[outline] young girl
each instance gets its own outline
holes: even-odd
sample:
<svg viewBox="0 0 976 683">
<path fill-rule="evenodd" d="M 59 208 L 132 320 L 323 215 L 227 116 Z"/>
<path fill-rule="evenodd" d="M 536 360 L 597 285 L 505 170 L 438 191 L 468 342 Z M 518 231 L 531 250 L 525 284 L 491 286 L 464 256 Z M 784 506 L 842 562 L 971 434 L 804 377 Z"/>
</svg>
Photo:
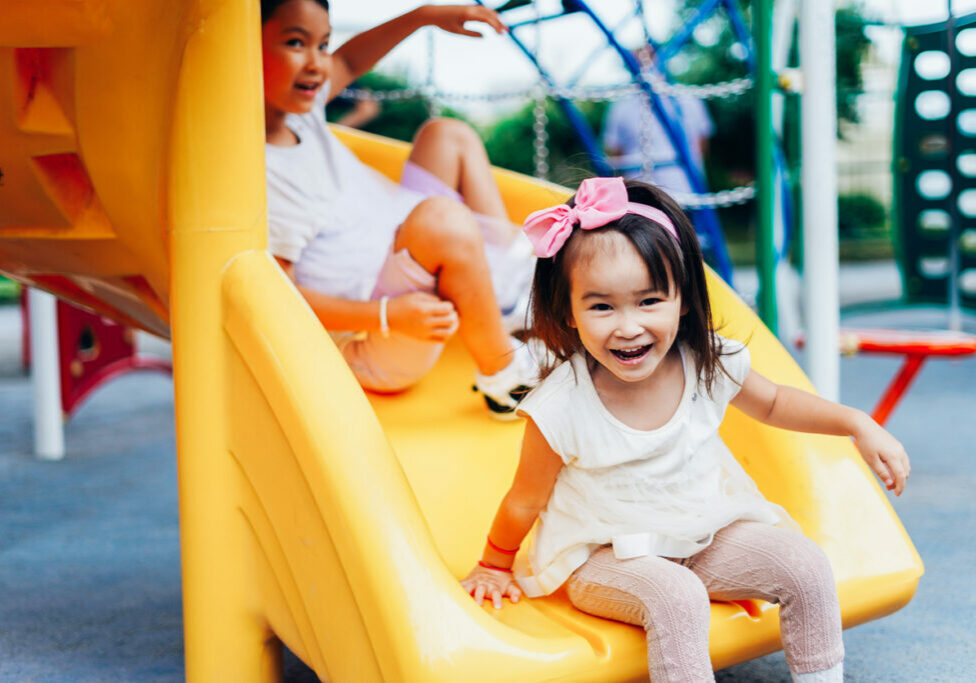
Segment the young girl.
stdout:
<svg viewBox="0 0 976 683">
<path fill-rule="evenodd" d="M 585 180 L 570 203 L 531 214 L 524 225 L 538 257 L 532 295 L 533 329 L 559 363 L 518 406 L 527 423 L 516 476 L 496 515 L 481 559 L 462 584 L 480 604 L 487 595 L 498 609 L 503 597 L 544 596 L 566 583 L 570 601 L 585 612 L 645 627 L 648 663 L 652 681 L 712 680 L 708 643 L 709 597 L 724 600 L 758 598 L 779 604 L 784 650 L 796 681 L 841 681 L 843 652 L 839 608 L 830 567 L 819 546 L 786 526 L 794 526 L 783 509 L 766 501 L 717 435 L 729 402 L 761 422 L 787 429 L 853 436 L 863 457 L 888 487 L 900 495 L 909 471 L 908 457 L 899 442 L 862 412 L 772 382 L 751 370 L 748 348 L 714 334 L 699 245 L 689 221 L 665 193 L 649 185 L 614 178 Z M 532 548 L 511 573 L 515 553 L 538 517 Z"/>
<path fill-rule="evenodd" d="M 363 165 L 331 132 L 324 121 L 324 105 L 411 33 L 424 26 L 436 26 L 453 33 L 481 37 L 464 27 L 467 21 L 482 21 L 498 32 L 505 30 L 494 11 L 479 6 L 424 6 L 348 40 L 333 55 L 328 51 L 331 31 L 328 0 L 261 0 L 266 134 L 269 247 L 334 339 L 361 384 L 376 391 L 399 391 L 416 382 L 432 367 L 449 337 L 457 331 L 477 364 L 476 383 L 493 412 L 512 415 L 517 398 L 537 380 L 537 367 L 526 349 L 509 337 L 503 315 L 507 313 L 514 327 L 523 320 L 533 263 L 530 245 L 509 222 L 479 137 L 463 123 L 447 119 L 430 121 L 418 133 L 399 186 Z"/>
</svg>

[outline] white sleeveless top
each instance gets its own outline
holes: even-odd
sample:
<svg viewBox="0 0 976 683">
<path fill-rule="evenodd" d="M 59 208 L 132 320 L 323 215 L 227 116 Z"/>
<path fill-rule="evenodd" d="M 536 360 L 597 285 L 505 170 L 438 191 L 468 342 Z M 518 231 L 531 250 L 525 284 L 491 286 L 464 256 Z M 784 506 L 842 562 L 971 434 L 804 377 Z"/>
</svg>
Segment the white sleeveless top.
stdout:
<svg viewBox="0 0 976 683">
<path fill-rule="evenodd" d="M 794 526 L 784 509 L 767 501 L 719 437 L 718 430 L 729 402 L 736 396 L 750 369 L 750 353 L 741 343 L 720 337 L 725 354 L 720 359 L 731 377 L 718 371 L 710 397 L 700 385 L 690 350 L 679 346 L 684 373 L 684 390 L 675 414 L 662 427 L 648 431 L 631 428 L 614 417 L 600 401 L 582 353 L 559 366 L 519 404 L 519 410 L 533 419 L 552 449 L 565 461 L 546 507 L 541 513 L 526 552 L 520 553 L 515 565 L 515 577 L 527 596 L 532 597 L 553 593 L 598 547 L 611 543 L 618 560 L 647 555 L 678 558 L 689 557 L 707 547 L 718 530 L 739 519 Z"/>
</svg>

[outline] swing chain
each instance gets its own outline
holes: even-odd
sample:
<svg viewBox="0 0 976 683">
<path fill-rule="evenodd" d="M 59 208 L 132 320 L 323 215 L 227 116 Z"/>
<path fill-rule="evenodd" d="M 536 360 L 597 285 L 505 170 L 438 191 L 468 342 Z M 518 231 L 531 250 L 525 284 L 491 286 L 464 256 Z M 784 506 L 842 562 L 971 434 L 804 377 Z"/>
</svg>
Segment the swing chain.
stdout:
<svg viewBox="0 0 976 683">
<path fill-rule="evenodd" d="M 546 94 L 545 83 L 541 81 L 535 86 L 533 110 L 533 128 L 534 138 L 533 145 L 534 167 L 534 176 L 540 179 L 547 179 L 549 174 L 548 123 L 548 117 L 546 109 Z M 539 54 L 542 40 L 541 19 L 541 11 L 537 3 L 535 7 L 536 19 L 536 26 L 534 52 L 537 59 Z"/>
<path fill-rule="evenodd" d="M 426 86 L 422 88 L 409 88 L 382 91 L 360 88 L 347 88 L 342 95 L 347 98 L 359 100 L 368 99 L 379 101 L 399 101 L 425 96 L 433 96 L 442 101 L 471 102 L 486 102 L 534 98 L 538 86 L 527 89 L 489 93 L 467 93 L 445 92 Z M 726 82 L 703 85 L 689 85 L 669 83 L 659 76 L 653 74 L 647 77 L 647 82 L 655 93 L 664 96 L 688 96 L 700 99 L 727 99 L 741 95 L 754 87 L 751 77 L 738 78 Z M 620 85 L 575 87 L 545 86 L 545 92 L 549 97 L 585 101 L 612 101 L 625 98 L 642 91 L 641 85 L 629 83 Z"/>
<path fill-rule="evenodd" d="M 750 181 L 747 185 L 711 193 L 693 194 L 668 191 L 672 198 L 681 206 L 688 209 L 723 208 L 744 204 L 754 198 L 756 194 L 755 183 Z"/>
</svg>

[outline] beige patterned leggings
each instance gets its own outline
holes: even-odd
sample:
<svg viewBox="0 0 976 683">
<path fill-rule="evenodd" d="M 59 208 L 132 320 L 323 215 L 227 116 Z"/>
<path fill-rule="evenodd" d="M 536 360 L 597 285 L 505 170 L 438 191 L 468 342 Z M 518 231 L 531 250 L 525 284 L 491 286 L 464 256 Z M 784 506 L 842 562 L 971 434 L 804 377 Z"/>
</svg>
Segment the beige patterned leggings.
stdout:
<svg viewBox="0 0 976 683">
<path fill-rule="evenodd" d="M 801 534 L 757 522 L 736 522 L 719 531 L 706 549 L 687 559 L 673 560 L 652 556 L 617 561 L 609 545 L 594 552 L 566 583 L 570 600 L 580 611 L 645 627 L 648 662 L 651 681 L 714 681 L 709 655 L 708 636 L 710 614 L 709 599 L 730 600 L 757 598 L 779 604 L 782 641 L 789 667 L 794 674 L 822 671 L 838 664 L 843 658 L 840 611 L 831 568 L 821 548 Z"/>
</svg>

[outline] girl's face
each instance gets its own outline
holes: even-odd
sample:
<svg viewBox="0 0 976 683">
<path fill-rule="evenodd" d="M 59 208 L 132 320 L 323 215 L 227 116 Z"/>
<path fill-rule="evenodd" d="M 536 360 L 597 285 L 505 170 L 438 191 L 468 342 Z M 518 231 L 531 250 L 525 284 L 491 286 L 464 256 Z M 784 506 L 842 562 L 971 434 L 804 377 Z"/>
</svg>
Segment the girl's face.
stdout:
<svg viewBox="0 0 976 683">
<path fill-rule="evenodd" d="M 588 236 L 570 270 L 570 300 L 572 315 L 571 325 L 576 328 L 582 345 L 597 362 L 597 373 L 606 373 L 604 378 L 626 383 L 634 383 L 652 379 L 669 352 L 678 334 L 680 319 L 684 312 L 678 287 L 671 281 L 669 292 L 653 287 L 647 267 L 636 248 L 625 236 L 614 230 Z"/>
<path fill-rule="evenodd" d="M 300 114 L 311 111 L 316 95 L 329 77 L 331 55 L 328 51 L 331 28 L 328 11 L 312 0 L 289 0 L 277 8 L 274 13 L 262 26 L 262 47 L 265 103 L 267 112 L 279 114 L 293 113 Z"/>
</svg>

